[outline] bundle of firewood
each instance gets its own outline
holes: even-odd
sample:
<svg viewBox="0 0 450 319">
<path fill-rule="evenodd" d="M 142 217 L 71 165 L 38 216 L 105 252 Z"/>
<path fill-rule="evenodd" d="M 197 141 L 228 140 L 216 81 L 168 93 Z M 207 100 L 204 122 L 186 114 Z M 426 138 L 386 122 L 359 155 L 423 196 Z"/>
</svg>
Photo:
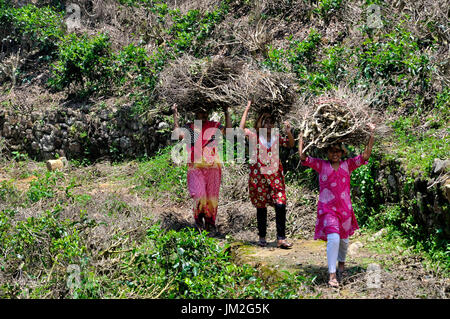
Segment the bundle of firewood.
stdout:
<svg viewBox="0 0 450 319">
<path fill-rule="evenodd" d="M 221 56 L 216 56 L 209 58 L 199 59 L 186 55 L 177 59 L 164 69 L 160 75 L 160 81 L 156 90 L 160 103 L 167 108 L 176 103 L 180 112 L 203 110 L 212 111 L 227 106 L 242 112 L 248 100 L 252 100 L 252 114 L 259 114 L 264 111 L 272 114 L 277 119 L 288 112 L 296 102 L 296 90 L 294 78 L 288 74 L 262 70 L 256 66 L 240 59 Z"/>
<path fill-rule="evenodd" d="M 169 66 L 164 69 L 160 75 L 160 81 L 156 89 L 159 100 L 166 106 L 170 106 L 176 103 L 180 112 L 196 111 L 201 110 L 212 111 L 235 103 L 234 97 L 229 91 L 230 84 L 239 74 L 242 68 L 243 62 L 238 60 L 218 56 L 210 58 L 198 59 L 188 55 L 185 55 L 172 62 Z"/>
<path fill-rule="evenodd" d="M 248 99 L 252 100 L 251 114 L 256 118 L 261 114 L 265 112 L 271 114 L 276 121 L 280 122 L 283 117 L 290 112 L 290 110 L 298 104 L 297 85 L 294 76 L 288 73 L 274 72 L 267 70 L 262 70 L 250 65 L 246 65 L 236 84 L 235 91 L 241 94 L 239 106 L 245 106 Z"/>
<path fill-rule="evenodd" d="M 364 97 L 360 94 L 341 89 L 341 90 L 330 92 L 316 99 L 312 99 L 307 103 L 303 103 L 300 109 L 297 110 L 296 115 L 301 120 L 300 129 L 303 135 L 304 145 L 304 151 L 311 147 L 324 148 L 336 143 L 342 143 L 357 146 L 367 143 L 370 133 L 369 124 L 381 123 L 380 115 L 370 108 L 370 99 Z M 387 131 L 385 125 L 376 125 L 375 134 L 385 134 Z"/>
</svg>

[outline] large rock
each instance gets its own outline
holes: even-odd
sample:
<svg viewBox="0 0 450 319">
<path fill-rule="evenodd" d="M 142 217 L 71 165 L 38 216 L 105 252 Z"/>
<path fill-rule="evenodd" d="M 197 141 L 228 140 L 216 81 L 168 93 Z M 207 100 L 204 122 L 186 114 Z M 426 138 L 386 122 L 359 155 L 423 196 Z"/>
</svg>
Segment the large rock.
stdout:
<svg viewBox="0 0 450 319">
<path fill-rule="evenodd" d="M 433 174 L 440 175 L 438 174 L 444 173 L 449 170 L 450 170 L 450 161 L 449 159 L 445 160 L 442 160 L 438 158 L 437 157 L 434 161 L 432 166 L 432 170 Z"/>
</svg>

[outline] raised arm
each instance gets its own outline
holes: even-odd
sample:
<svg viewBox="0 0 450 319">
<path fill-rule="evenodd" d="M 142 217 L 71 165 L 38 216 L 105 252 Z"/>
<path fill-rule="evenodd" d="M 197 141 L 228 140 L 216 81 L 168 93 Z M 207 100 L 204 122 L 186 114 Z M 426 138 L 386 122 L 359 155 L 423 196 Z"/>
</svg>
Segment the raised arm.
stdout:
<svg viewBox="0 0 450 319">
<path fill-rule="evenodd" d="M 174 134 L 176 134 L 178 135 L 178 139 L 180 140 L 184 138 L 184 133 L 179 128 L 179 119 L 178 121 L 179 116 L 177 108 L 177 104 L 174 104 L 172 107 L 173 114 L 174 120 Z"/>
<path fill-rule="evenodd" d="M 242 131 L 243 130 L 245 129 L 245 125 L 247 118 L 249 110 L 251 105 L 251 101 L 249 100 L 247 105 L 242 116 L 239 127 Z"/>
<path fill-rule="evenodd" d="M 301 131 L 299 134 L 299 140 L 298 151 L 300 156 L 300 160 L 303 161 L 305 161 L 307 157 L 306 158 L 306 154 L 303 153 L 303 134 Z"/>
<path fill-rule="evenodd" d="M 295 144 L 294 138 L 291 131 L 291 127 L 289 122 L 287 121 L 284 122 L 285 128 L 285 130 L 288 137 L 288 146 L 289 148 L 293 148 Z"/>
<path fill-rule="evenodd" d="M 368 161 L 371 155 L 372 150 L 374 142 L 374 132 L 375 126 L 372 124 L 368 124 L 369 128 L 370 128 L 371 134 L 367 145 L 362 155 L 364 161 Z"/>
</svg>

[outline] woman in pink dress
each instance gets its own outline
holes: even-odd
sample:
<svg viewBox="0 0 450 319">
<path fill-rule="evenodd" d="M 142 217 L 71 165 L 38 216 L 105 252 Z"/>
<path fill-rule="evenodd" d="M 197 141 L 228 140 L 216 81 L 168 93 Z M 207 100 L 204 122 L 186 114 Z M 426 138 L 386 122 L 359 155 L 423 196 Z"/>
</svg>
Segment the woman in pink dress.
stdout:
<svg viewBox="0 0 450 319">
<path fill-rule="evenodd" d="M 194 202 L 193 209 L 193 213 L 196 226 L 201 232 L 204 229 L 210 232 L 215 231 L 215 224 L 218 205 L 220 184 L 221 182 L 221 160 L 219 154 L 216 135 L 225 133 L 225 128 L 218 122 L 208 120 L 208 111 L 200 108 L 195 114 L 196 121 L 185 125 L 184 130 L 177 133 L 179 140 L 184 139 L 188 133 L 189 135 L 187 146 L 188 158 L 187 184 L 190 195 Z M 176 104 L 172 107 L 174 118 L 174 122 L 175 130 L 179 130 L 178 116 L 178 112 Z M 224 111 L 226 123 L 226 128 L 231 128 L 231 119 L 227 108 L 225 106 Z"/>
<path fill-rule="evenodd" d="M 327 152 L 328 161 L 316 158 L 308 157 L 303 153 L 303 143 L 302 132 L 299 136 L 299 152 L 302 165 L 310 167 L 319 173 L 319 183 L 320 189 L 314 239 L 319 239 L 327 241 L 327 250 L 328 268 L 330 276 L 329 281 L 330 286 L 336 287 L 339 286 L 336 275 L 336 261 L 338 261 L 338 270 L 341 274 L 344 271 L 345 261 L 349 238 L 358 227 L 357 221 L 352 206 L 350 195 L 350 175 L 354 170 L 367 162 L 371 154 L 374 141 L 373 131 L 375 126 L 369 125 L 372 133 L 367 145 L 363 153 L 353 158 L 341 160 L 341 157 L 346 154 L 346 149 L 340 144 L 335 144 L 328 147 Z"/>
</svg>

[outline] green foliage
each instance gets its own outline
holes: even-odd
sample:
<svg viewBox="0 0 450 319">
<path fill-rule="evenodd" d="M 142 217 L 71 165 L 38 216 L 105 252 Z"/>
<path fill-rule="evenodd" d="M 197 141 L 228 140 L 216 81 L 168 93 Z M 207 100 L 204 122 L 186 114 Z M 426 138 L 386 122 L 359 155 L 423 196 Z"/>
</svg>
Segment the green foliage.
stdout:
<svg viewBox="0 0 450 319">
<path fill-rule="evenodd" d="M 0 200 L 6 202 L 18 197 L 19 195 L 18 191 L 14 184 L 14 180 L 4 180 L 0 182 Z"/>
<path fill-rule="evenodd" d="M 339 84 L 347 74 L 345 68 L 350 62 L 352 52 L 343 46 L 337 45 L 321 49 L 320 45 L 322 37 L 317 31 L 311 30 L 307 38 L 301 41 L 291 39 L 289 49 L 285 50 L 276 48 L 269 46 L 268 51 L 268 57 L 261 63 L 272 70 L 280 72 L 292 72 L 296 74 L 302 89 L 316 94 L 320 94 L 325 90 L 331 89 Z"/>
<path fill-rule="evenodd" d="M 373 154 L 369 159 L 368 164 L 362 166 L 352 172 L 351 177 L 352 199 L 352 203 L 358 222 L 362 225 L 368 225 L 368 222 L 371 216 L 379 211 L 379 200 L 381 197 L 378 192 L 379 184 L 375 177 L 379 169 L 379 154 Z"/>
<path fill-rule="evenodd" d="M 442 134 L 442 131 L 438 128 L 432 128 L 426 131 L 422 131 L 416 128 L 420 123 L 417 116 L 406 117 L 402 116 L 391 123 L 394 130 L 395 138 L 395 150 L 397 155 L 406 159 L 405 164 L 408 172 L 415 171 L 425 173 L 425 175 L 430 175 L 432 165 L 435 158 L 446 159 L 450 151 L 450 142 L 448 134 Z M 448 133 L 448 128 L 445 129 Z"/>
<path fill-rule="evenodd" d="M 376 230 L 383 228 L 387 229 L 389 236 L 401 238 L 406 241 L 407 246 L 414 246 L 417 251 L 425 252 L 429 256 L 432 261 L 440 263 L 447 269 L 450 265 L 448 257 L 448 241 L 442 235 L 442 230 L 430 230 L 427 225 L 416 219 L 417 212 L 412 208 L 417 206 L 416 198 L 406 199 L 414 186 L 414 180 L 410 178 L 404 182 L 403 199 L 401 203 L 384 203 L 380 189 L 379 182 L 375 179 L 379 170 L 379 155 L 375 154 L 375 156 L 371 157 L 368 165 L 364 165 L 353 172 L 351 176 L 352 198 L 352 202 L 355 214 L 360 225 L 369 229 Z"/>
<path fill-rule="evenodd" d="M 170 34 L 174 36 L 174 39 L 169 43 L 174 49 L 176 53 L 192 52 L 195 56 L 200 56 L 203 50 L 202 45 L 214 29 L 215 25 L 224 19 L 228 11 L 228 7 L 223 2 L 220 7 L 214 11 L 208 12 L 202 15 L 199 10 L 189 10 L 185 15 L 181 15 L 178 10 L 171 10 L 169 11 L 174 24 L 168 32 Z"/>
<path fill-rule="evenodd" d="M 53 77 L 49 80 L 49 84 L 56 89 L 60 90 L 69 87 L 72 83 L 76 85 L 81 85 L 83 91 L 89 93 L 98 92 L 96 93 L 106 92 L 111 88 L 112 70 L 111 70 L 113 55 L 108 35 L 100 34 L 94 37 L 89 37 L 86 35 L 77 36 L 74 34 L 70 34 L 64 37 L 59 45 L 58 56 L 58 61 L 54 64 Z"/>
<path fill-rule="evenodd" d="M 323 19 L 327 22 L 331 16 L 335 14 L 340 8 L 343 0 L 319 0 L 317 7 L 312 11 L 317 14 Z"/>
<path fill-rule="evenodd" d="M 121 273 L 112 278 L 105 277 L 84 279 L 82 287 L 77 291 L 77 295 L 82 298 L 89 298 L 102 296 L 138 296 L 148 298 L 232 298 L 297 298 L 298 285 L 307 279 L 300 276 L 289 276 L 285 279 L 278 282 L 273 286 L 273 290 L 268 290 L 264 281 L 259 277 L 256 270 L 247 265 L 239 266 L 233 263 L 228 253 L 227 245 L 221 246 L 216 239 L 207 237 L 205 232 L 200 234 L 194 229 L 184 229 L 180 231 L 167 230 L 161 229 L 159 225 L 153 225 L 148 231 L 144 241 L 123 254 L 120 260 Z"/>
<path fill-rule="evenodd" d="M 5 6 L 0 12 L 0 29 L 2 30 L 3 40 L 6 44 L 9 41 L 16 45 L 22 45 L 26 44 L 33 48 L 37 48 L 43 53 L 50 54 L 56 49 L 56 45 L 58 41 L 62 36 L 64 32 L 63 21 L 63 15 L 49 7 L 45 7 L 39 8 L 31 4 L 18 8 L 12 7 L 4 3 L 0 6 Z"/>
<path fill-rule="evenodd" d="M 47 172 L 46 171 L 45 175 L 37 179 L 31 181 L 29 190 L 27 192 L 27 197 L 30 202 L 33 203 L 37 202 L 42 199 L 51 198 L 55 197 L 55 189 L 58 182 L 62 177 L 64 173 L 57 171 Z"/>
<path fill-rule="evenodd" d="M 137 185 L 136 189 L 156 197 L 160 196 L 165 193 L 171 193 L 177 196 L 173 200 L 183 199 L 186 195 L 186 186 L 187 170 L 186 165 L 181 165 L 179 166 L 174 163 L 171 156 L 172 146 L 169 146 L 159 151 L 153 158 L 145 159 L 139 162 L 139 166 L 134 177 L 136 181 Z"/>
<path fill-rule="evenodd" d="M 287 66 L 286 66 L 284 61 L 286 54 L 286 52 L 282 49 L 280 49 L 274 48 L 271 44 L 268 49 L 268 58 L 261 63 L 270 69 L 279 72 L 287 72 L 288 70 Z"/>
<path fill-rule="evenodd" d="M 322 37 L 320 33 L 312 29 L 305 40 L 301 41 L 295 40 L 291 41 L 287 59 L 292 65 L 292 71 L 302 78 L 302 74 L 309 70 L 311 65 L 315 60 L 315 54 L 316 54 Z"/>
<path fill-rule="evenodd" d="M 151 78 L 144 76 L 147 74 L 152 74 L 151 68 L 149 66 L 149 56 L 144 48 L 135 46 L 134 44 L 130 44 L 122 49 L 117 55 L 116 59 L 115 68 L 115 72 L 120 74 L 127 75 L 135 82 L 134 86 L 152 86 L 152 83 L 148 83 L 154 78 L 150 77 Z M 120 81 L 123 85 L 125 79 L 121 77 Z"/>
<path fill-rule="evenodd" d="M 69 221 L 64 221 L 59 218 L 60 208 L 56 208 L 52 211 L 48 210 L 38 217 L 30 217 L 23 221 L 19 221 L 14 224 L 12 222 L 13 212 L 6 210 L 0 211 L 0 240 L 1 264 L 5 265 L 7 260 L 9 265 L 17 265 L 22 264 L 21 269 L 31 275 L 38 272 L 42 272 L 42 268 L 46 269 L 50 269 L 54 263 L 62 263 L 66 264 L 77 262 L 81 259 L 86 252 L 86 248 L 82 245 L 78 229 Z"/>
<path fill-rule="evenodd" d="M 436 96 L 433 107 L 429 115 L 427 116 L 426 121 L 427 121 L 426 125 L 432 129 L 446 128 L 448 125 L 450 117 L 450 89 L 447 85 Z"/>
<path fill-rule="evenodd" d="M 422 88 L 427 88 L 430 81 L 430 73 L 431 67 L 428 56 L 421 52 L 416 38 L 409 32 L 399 26 L 393 32 L 381 35 L 381 38 L 367 38 L 362 44 L 361 48 L 356 48 L 356 54 L 358 61 L 358 66 L 362 77 L 368 80 L 381 78 L 391 84 L 397 84 L 408 85 L 412 79 L 411 76 L 419 76 L 418 85 Z"/>
</svg>

